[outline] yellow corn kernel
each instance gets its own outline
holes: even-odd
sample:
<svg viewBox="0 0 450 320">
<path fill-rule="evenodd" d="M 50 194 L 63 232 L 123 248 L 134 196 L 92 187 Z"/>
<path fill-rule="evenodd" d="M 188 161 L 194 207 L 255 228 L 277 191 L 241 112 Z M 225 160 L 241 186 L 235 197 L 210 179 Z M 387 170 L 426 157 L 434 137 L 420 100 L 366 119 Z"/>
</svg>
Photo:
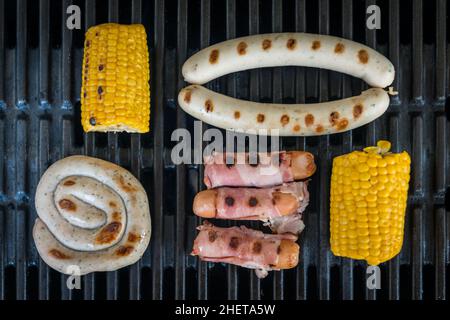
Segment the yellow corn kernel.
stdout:
<svg viewBox="0 0 450 320">
<path fill-rule="evenodd" d="M 365 259 L 370 265 L 376 265 L 390 259 L 399 253 L 402 246 L 404 230 L 404 218 L 406 207 L 410 168 L 410 156 L 405 152 L 394 154 L 389 152 L 391 144 L 387 141 L 379 141 L 376 147 L 365 148 L 363 152 L 357 151 L 334 158 L 331 181 L 330 216 L 330 237 L 331 249 L 335 255 L 358 259 Z M 343 173 L 348 175 L 343 179 L 336 178 Z M 344 194 L 340 199 L 336 198 L 335 194 Z"/>
<path fill-rule="evenodd" d="M 90 27 L 86 32 L 82 76 L 81 103 L 81 115 L 84 132 L 97 131 L 104 132 L 111 131 L 115 132 L 122 131 L 144 133 L 149 131 L 150 107 L 149 66 L 149 58 L 145 28 L 141 25 L 122 25 L 110 23 Z"/>
</svg>

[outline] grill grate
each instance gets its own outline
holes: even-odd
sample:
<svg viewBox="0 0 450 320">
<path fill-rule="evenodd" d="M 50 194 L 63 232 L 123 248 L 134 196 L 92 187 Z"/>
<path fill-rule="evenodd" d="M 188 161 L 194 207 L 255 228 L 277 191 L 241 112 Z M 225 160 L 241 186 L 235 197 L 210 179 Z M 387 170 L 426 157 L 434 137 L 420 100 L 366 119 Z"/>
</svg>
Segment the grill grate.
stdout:
<svg viewBox="0 0 450 320">
<path fill-rule="evenodd" d="M 405 299 L 445 298 L 448 294 L 450 211 L 450 119 L 449 80 L 450 35 L 446 33 L 450 9 L 445 0 L 427 1 L 409 1 L 249 0 L 133 1 L 0 0 L 0 299 L 216 299 Z M 301 237 L 301 262 L 296 269 L 271 274 L 267 279 L 260 280 L 250 271 L 232 266 L 202 263 L 188 255 L 200 220 L 191 211 L 193 195 L 202 189 L 203 167 L 195 165 L 174 166 L 170 160 L 170 152 L 175 143 L 170 140 L 171 132 L 178 127 L 193 130 L 193 119 L 177 107 L 176 99 L 179 89 L 185 86 L 180 70 L 187 57 L 199 49 L 226 39 L 249 34 L 282 31 L 316 32 L 341 36 L 365 43 L 388 56 L 397 68 L 394 86 L 401 94 L 391 98 L 391 106 L 384 116 L 365 127 L 338 135 L 306 138 L 283 138 L 281 142 L 285 150 L 304 149 L 315 154 L 319 169 L 310 186 L 312 198 L 305 217 L 307 227 Z M 151 245 L 139 263 L 116 272 L 91 274 L 83 277 L 82 290 L 68 290 L 65 285 L 67 277 L 51 270 L 40 260 L 33 243 L 31 229 L 36 215 L 33 196 L 40 176 L 50 164 L 61 158 L 73 154 L 84 154 L 106 159 L 124 166 L 140 179 L 149 194 L 153 225 Z M 412 156 L 412 174 L 403 250 L 400 255 L 382 266 L 382 289 L 375 292 L 365 288 L 365 264 L 335 257 L 329 251 L 328 200 L 331 157 L 375 142 L 383 137 L 392 140 L 394 151 L 406 149 Z M 151 133 L 145 135 L 129 134 L 84 134 L 81 129 L 79 97 L 81 74 L 83 35 L 88 26 L 108 21 L 126 23 L 143 23 L 147 29 L 151 54 L 152 108 Z M 274 68 L 242 72 L 212 81 L 208 86 L 217 91 L 245 99 L 279 102 L 316 102 L 356 95 L 366 87 L 360 80 L 333 72 L 303 68 Z M 365 28 L 366 6 L 377 3 L 381 8 L 382 29 L 376 32 Z M 79 5 L 82 12 L 82 30 L 72 31 L 65 28 L 66 8 L 71 4 Z M 261 226 L 256 223 L 247 223 L 255 229 Z M 195 142 L 202 145 L 201 137 L 195 137 Z M 203 123 L 202 131 L 209 127 Z"/>
</svg>

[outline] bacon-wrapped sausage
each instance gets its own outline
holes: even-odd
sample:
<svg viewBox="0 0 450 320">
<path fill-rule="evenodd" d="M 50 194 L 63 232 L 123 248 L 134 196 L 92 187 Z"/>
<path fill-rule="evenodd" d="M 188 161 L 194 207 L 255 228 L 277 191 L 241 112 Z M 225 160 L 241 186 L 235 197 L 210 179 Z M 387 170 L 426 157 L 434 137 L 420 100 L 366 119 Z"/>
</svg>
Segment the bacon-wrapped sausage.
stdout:
<svg viewBox="0 0 450 320">
<path fill-rule="evenodd" d="M 257 275 L 261 278 L 265 277 L 269 273 L 267 271 L 293 268 L 298 264 L 299 246 L 296 242 L 297 238 L 296 236 L 289 234 L 269 235 L 259 231 L 249 229 L 243 226 L 238 227 L 222 228 L 214 226 L 206 221 L 203 225 L 196 228 L 200 231 L 194 242 L 193 250 L 191 254 L 199 256 L 200 259 L 204 261 L 229 263 L 248 268 L 255 269 Z"/>
<path fill-rule="evenodd" d="M 309 201 L 309 194 L 307 190 L 307 182 L 294 182 L 279 186 L 259 189 L 242 187 L 237 188 L 223 187 L 202 191 L 195 196 L 193 206 L 193 212 L 197 215 L 206 218 L 210 218 L 240 220 L 259 220 L 268 222 L 272 229 L 278 233 L 290 232 L 296 234 L 300 232 L 304 226 L 301 220 L 300 214 L 304 211 Z"/>
<path fill-rule="evenodd" d="M 285 183 L 307 178 L 315 172 L 316 168 L 313 155 L 311 153 L 300 151 L 292 151 L 288 152 L 257 153 L 254 160 L 248 153 L 239 153 L 231 154 L 215 153 L 205 157 L 204 182 L 208 188 L 224 186 L 235 187 L 243 186 L 250 187 L 263 187 L 279 185 Z"/>
</svg>

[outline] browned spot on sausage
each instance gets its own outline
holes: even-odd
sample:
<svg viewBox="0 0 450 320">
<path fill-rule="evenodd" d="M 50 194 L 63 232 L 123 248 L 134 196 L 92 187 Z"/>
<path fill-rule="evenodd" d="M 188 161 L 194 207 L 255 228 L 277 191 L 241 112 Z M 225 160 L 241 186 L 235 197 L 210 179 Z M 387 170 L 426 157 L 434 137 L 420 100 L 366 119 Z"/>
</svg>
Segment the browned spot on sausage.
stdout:
<svg viewBox="0 0 450 320">
<path fill-rule="evenodd" d="M 339 118 L 339 112 L 335 111 L 334 111 L 330 113 L 329 119 L 330 123 L 334 126 L 337 122 L 337 121 Z"/>
<path fill-rule="evenodd" d="M 119 221 L 120 223 L 121 217 L 121 216 L 119 212 L 115 211 L 112 213 L 112 219 L 115 221 Z"/>
<path fill-rule="evenodd" d="M 314 50 L 318 50 L 321 46 L 321 45 L 320 41 L 316 40 L 314 41 L 313 42 L 311 48 Z"/>
<path fill-rule="evenodd" d="M 290 50 L 291 50 L 295 49 L 296 45 L 297 40 L 296 42 L 296 40 L 291 38 L 290 40 L 289 38 L 286 44 L 287 48 Z"/>
<path fill-rule="evenodd" d="M 130 182 L 126 182 L 123 176 L 121 174 L 118 179 L 118 184 L 121 189 L 126 192 L 134 192 L 138 190 L 135 187 L 134 188 Z"/>
<path fill-rule="evenodd" d="M 191 99 L 192 92 L 189 90 L 187 90 L 184 96 L 184 100 L 186 103 L 190 103 Z"/>
<path fill-rule="evenodd" d="M 120 222 L 111 222 L 111 223 L 102 228 L 102 229 L 95 239 L 96 243 L 101 244 L 109 243 L 116 239 L 122 225 Z"/>
<path fill-rule="evenodd" d="M 233 206 L 235 201 L 233 197 L 229 196 L 228 195 L 225 199 L 225 201 L 226 205 L 231 207 L 232 206 Z"/>
<path fill-rule="evenodd" d="M 263 50 L 267 50 L 271 48 L 271 40 L 267 39 L 265 39 L 264 41 L 263 39 L 262 46 Z"/>
<path fill-rule="evenodd" d="M 66 199 L 62 199 L 59 201 L 59 205 L 61 209 L 64 209 L 70 211 L 74 211 L 76 210 L 76 206 L 75 203 L 70 200 Z"/>
<path fill-rule="evenodd" d="M 68 180 L 64 182 L 63 185 L 66 186 L 71 186 L 76 184 L 75 181 L 71 180 Z"/>
<path fill-rule="evenodd" d="M 246 54 L 247 44 L 243 41 L 239 43 L 237 47 L 237 51 L 239 55 L 244 55 Z"/>
<path fill-rule="evenodd" d="M 316 132 L 319 133 L 320 133 L 324 131 L 324 129 L 322 125 L 318 125 L 316 128 Z"/>
<path fill-rule="evenodd" d="M 341 120 L 337 123 L 336 128 L 338 130 L 344 130 L 348 125 L 348 120 L 344 118 L 344 119 Z"/>
<path fill-rule="evenodd" d="M 239 111 L 235 111 L 234 113 L 234 117 L 235 119 L 239 119 L 240 117 L 240 112 Z"/>
<path fill-rule="evenodd" d="M 262 249 L 262 245 L 261 242 L 257 241 L 253 243 L 253 245 L 252 250 L 254 254 L 260 254 Z"/>
<path fill-rule="evenodd" d="M 305 117 L 305 122 L 306 126 L 310 126 L 314 124 L 314 116 L 311 114 L 307 114 Z"/>
<path fill-rule="evenodd" d="M 217 63 L 219 56 L 219 51 L 217 49 L 213 49 L 215 50 L 212 50 L 210 54 L 209 61 L 212 65 L 213 64 Z"/>
<path fill-rule="evenodd" d="M 284 126 L 289 123 L 290 118 L 289 117 L 288 115 L 282 115 L 281 119 L 280 120 L 280 121 L 282 125 L 283 126 Z"/>
<path fill-rule="evenodd" d="M 344 52 L 345 48 L 344 44 L 340 43 L 337 43 L 334 50 L 335 53 L 340 54 Z"/>
<path fill-rule="evenodd" d="M 205 108 L 206 112 L 212 112 L 214 108 L 212 101 L 209 99 L 205 101 Z"/>
<path fill-rule="evenodd" d="M 281 250 L 281 245 L 279 245 L 277 249 L 277 254 L 279 255 L 281 253 L 282 249 Z"/>
<path fill-rule="evenodd" d="M 121 256 L 127 256 L 132 253 L 132 252 L 134 248 L 133 246 L 120 246 L 116 251 L 116 255 Z"/>
<path fill-rule="evenodd" d="M 209 230 L 208 235 L 208 239 L 210 242 L 214 242 L 217 238 L 218 237 L 217 232 L 213 230 Z"/>
<path fill-rule="evenodd" d="M 296 124 L 293 128 L 294 131 L 296 132 L 300 131 L 300 125 Z"/>
<path fill-rule="evenodd" d="M 240 241 L 238 237 L 231 237 L 229 244 L 229 245 L 231 249 L 236 250 L 238 248 L 239 244 Z"/>
<path fill-rule="evenodd" d="M 257 117 L 257 122 L 261 123 L 264 122 L 265 118 L 264 114 L 258 114 Z"/>
<path fill-rule="evenodd" d="M 109 205 L 110 207 L 115 208 L 117 207 L 117 204 L 115 202 L 111 201 L 110 200 Z"/>
<path fill-rule="evenodd" d="M 366 50 L 362 49 L 358 51 L 358 57 L 360 62 L 364 64 L 366 64 L 368 62 L 369 58 L 368 52 Z"/>
<path fill-rule="evenodd" d="M 358 104 L 353 107 L 353 115 L 355 119 L 359 118 L 363 111 L 363 106 L 362 104 Z"/>
<path fill-rule="evenodd" d="M 128 235 L 128 239 L 127 237 L 128 242 L 134 243 L 139 241 L 141 239 L 140 235 L 134 234 L 136 233 L 129 232 Z"/>
<path fill-rule="evenodd" d="M 49 252 L 50 255 L 57 259 L 70 259 L 71 257 L 67 255 L 56 249 L 51 249 Z"/>
<path fill-rule="evenodd" d="M 250 207 L 255 207 L 258 203 L 258 202 L 257 198 L 253 197 L 250 197 L 249 201 L 248 203 Z"/>
</svg>

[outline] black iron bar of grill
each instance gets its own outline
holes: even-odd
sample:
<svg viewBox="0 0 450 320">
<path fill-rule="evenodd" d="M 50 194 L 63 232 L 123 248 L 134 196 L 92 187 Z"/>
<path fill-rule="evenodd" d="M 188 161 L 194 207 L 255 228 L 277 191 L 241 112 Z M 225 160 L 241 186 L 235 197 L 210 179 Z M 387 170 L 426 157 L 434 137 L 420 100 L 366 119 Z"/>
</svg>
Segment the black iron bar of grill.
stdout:
<svg viewBox="0 0 450 320">
<path fill-rule="evenodd" d="M 354 274 L 353 272 L 354 264 L 352 259 L 344 258 L 341 261 L 341 276 L 342 298 L 344 300 L 351 300 L 354 296 L 353 284 L 354 280 Z M 353 39 L 353 2 L 350 0 L 344 0 L 342 4 L 342 36 L 347 39 Z M 343 133 L 343 141 L 342 152 L 343 154 L 351 152 L 353 149 L 353 131 L 348 131 Z M 352 96 L 351 83 L 349 77 L 343 77 L 342 82 L 342 93 L 343 97 L 348 97 Z"/>
<path fill-rule="evenodd" d="M 4 0 L 0 0 L 0 110 L 6 107 L 4 94 L 5 70 L 4 66 L 5 40 L 5 30 L 4 22 L 5 14 L 4 12 L 5 4 Z M 2 301 L 5 297 L 4 292 L 5 294 L 5 246 L 1 245 L 0 248 L 0 298 Z M 4 207 L 0 203 L 0 242 L 5 244 L 5 232 L 4 228 L 5 224 L 5 212 Z M 4 162 L 3 157 L 0 160 L 0 198 L 4 197 Z M 0 117 L 0 141 L 4 141 L 5 138 L 4 133 L 4 120 Z M 0 154 L 4 154 L 4 145 L 0 143 Z"/>
<path fill-rule="evenodd" d="M 164 141 L 164 86 L 163 79 L 164 71 L 165 40 L 164 15 L 165 6 L 163 0 L 156 0 L 154 4 L 154 43 L 153 47 L 155 51 L 153 64 L 155 70 L 153 92 L 152 104 L 154 107 L 153 117 L 154 115 L 154 149 L 153 178 L 154 210 L 152 214 L 152 222 L 153 226 L 152 235 L 152 251 L 153 256 L 152 267 L 152 289 L 153 299 L 162 299 L 163 293 L 163 245 L 162 241 L 163 235 L 163 173 L 164 167 L 163 163 Z"/>
<path fill-rule="evenodd" d="M 322 191 L 319 202 L 319 241 L 318 245 L 319 249 L 318 281 L 319 293 L 319 298 L 328 300 L 330 297 L 330 279 L 329 256 L 329 209 L 328 211 L 329 203 L 329 179 L 328 164 L 331 160 L 329 147 L 330 143 L 330 139 L 328 135 L 319 137 L 319 143 L 318 174 L 314 177 L 319 180 L 320 190 Z M 320 0 L 319 5 L 319 34 L 329 34 L 329 0 Z M 319 70 L 319 98 L 320 102 L 328 101 L 329 97 L 328 88 L 328 72 L 324 70 Z"/>
<path fill-rule="evenodd" d="M 260 13 L 258 0 L 249 0 L 249 34 L 251 35 L 259 33 L 259 19 Z M 249 99 L 252 101 L 257 101 L 260 97 L 260 89 L 259 85 L 260 75 L 260 70 L 256 69 L 250 71 L 250 78 Z M 260 300 L 261 296 L 260 287 L 260 280 L 254 272 L 250 272 L 250 298 L 254 300 Z M 252 228 L 257 228 L 257 223 L 253 222 L 250 224 Z"/>
<path fill-rule="evenodd" d="M 232 39 L 236 37 L 236 0 L 226 0 L 226 31 L 227 39 Z M 228 289 L 228 300 L 236 300 L 237 298 L 238 287 L 237 274 L 237 266 L 229 264 L 227 269 Z M 229 75 L 227 83 L 227 93 L 229 96 L 236 97 L 236 75 Z M 237 222 L 231 222 L 232 225 L 237 225 Z"/>
<path fill-rule="evenodd" d="M 305 249 L 309 246 L 309 241 L 307 241 L 307 235 L 308 229 L 305 229 L 304 233 L 300 235 L 300 251 L 299 264 L 296 271 L 296 298 L 303 300 L 307 299 L 307 272 L 309 264 L 309 260 Z M 305 0 L 296 0 L 295 7 L 295 28 L 296 32 L 306 32 L 306 5 Z M 305 68 L 296 68 L 295 79 L 295 91 L 296 103 L 305 103 Z M 296 140 L 296 150 L 306 150 L 306 137 L 298 137 Z M 309 212 L 308 207 L 303 215 L 307 222 Z M 306 223 L 306 227 L 309 228 L 308 223 Z"/>
<path fill-rule="evenodd" d="M 135 175 L 137 179 L 141 180 L 141 150 L 141 134 L 132 134 L 131 137 L 130 147 L 131 171 Z M 134 300 L 140 299 L 141 294 L 141 273 L 142 261 L 139 261 L 130 267 L 129 281 L 129 299 Z M 142 19 L 142 0 L 132 0 L 131 5 L 131 23 L 141 23 Z"/>
<path fill-rule="evenodd" d="M 184 164 L 176 166 L 176 192 L 177 196 L 176 219 L 176 235 L 175 276 L 175 299 L 186 299 L 186 248 L 192 244 L 185 244 L 185 233 L 187 229 L 186 210 L 186 168 Z M 177 97 L 178 93 L 185 85 L 181 69 L 187 57 L 187 43 L 188 15 L 188 1 L 178 1 L 177 16 L 178 14 L 177 43 L 177 67 L 178 74 L 176 90 L 174 97 Z M 176 117 L 177 128 L 186 128 L 186 115 L 182 109 L 177 106 Z"/>
</svg>

